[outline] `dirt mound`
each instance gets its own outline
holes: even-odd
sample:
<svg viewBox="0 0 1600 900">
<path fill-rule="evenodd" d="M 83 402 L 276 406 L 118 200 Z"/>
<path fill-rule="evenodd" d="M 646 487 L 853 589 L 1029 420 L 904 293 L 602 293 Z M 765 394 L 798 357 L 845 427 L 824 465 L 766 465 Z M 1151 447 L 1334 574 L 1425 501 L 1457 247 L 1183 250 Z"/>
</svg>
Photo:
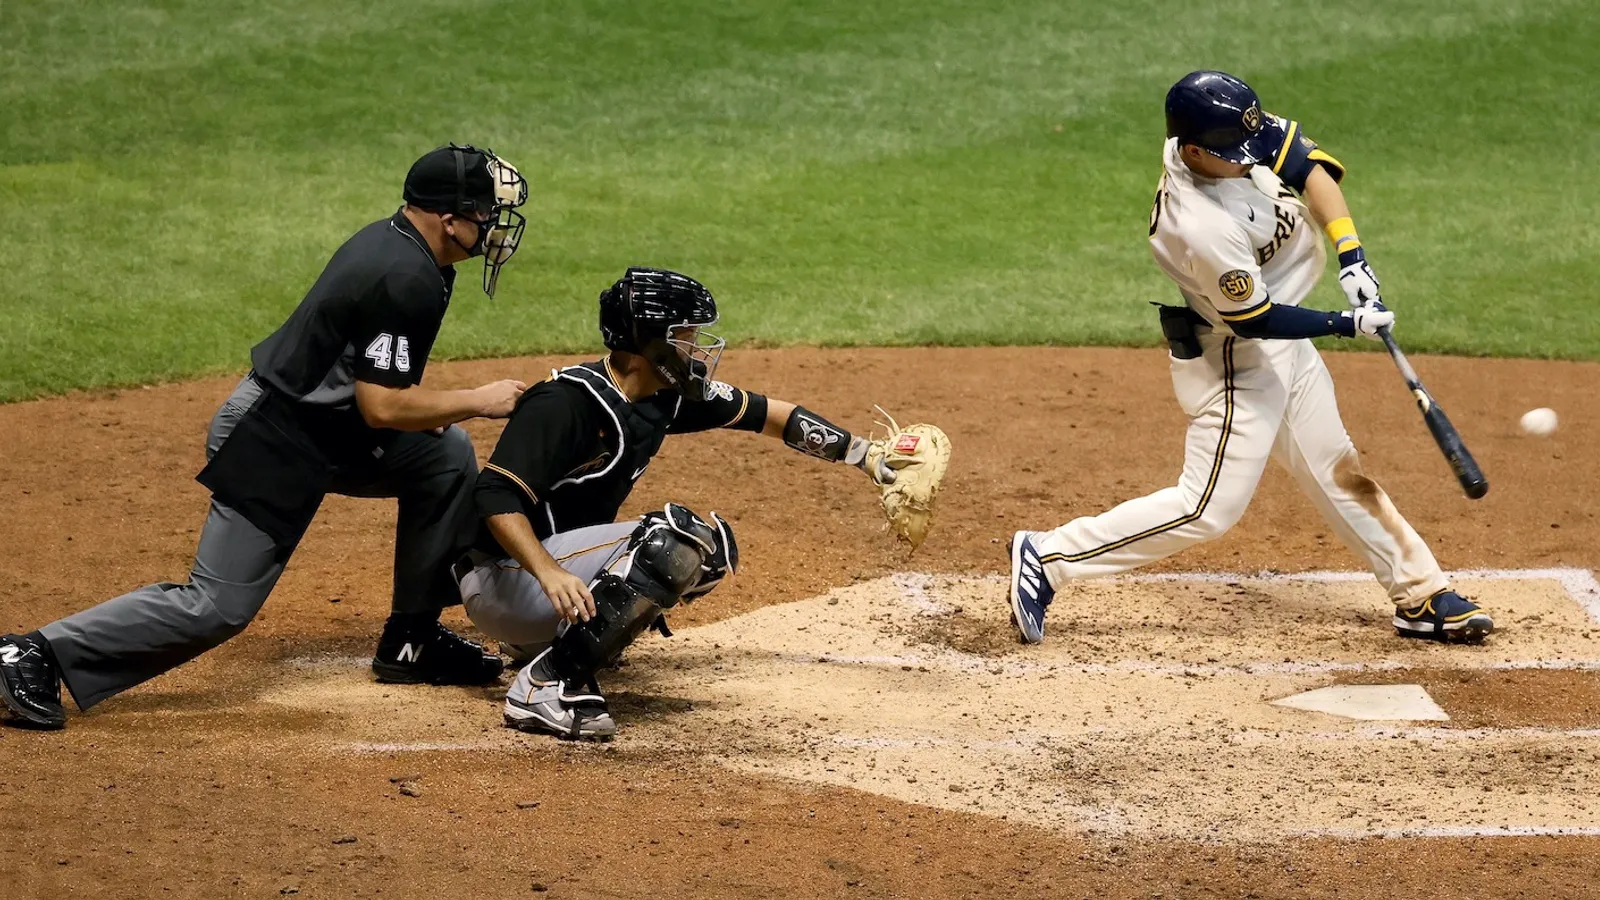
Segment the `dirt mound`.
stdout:
<svg viewBox="0 0 1600 900">
<path fill-rule="evenodd" d="M 655 643 L 614 678 L 626 739 L 595 748 L 524 739 L 499 727 L 495 692 L 377 687 L 362 670 L 387 607 L 392 503 L 330 500 L 258 621 L 238 640 L 47 735 L 0 730 L 0 878 L 19 896 L 433 896 L 461 891 L 548 896 L 1207 896 L 1582 895 L 1593 892 L 1589 837 L 1432 838 L 1423 853 L 1410 843 L 1351 835 L 1448 832 L 1442 822 L 1589 826 L 1595 761 L 1580 736 L 1593 717 L 1558 714 L 1556 694 L 1590 708 L 1585 670 L 1492 668 L 1529 662 L 1575 666 L 1599 655 L 1559 584 L 1485 585 L 1507 632 L 1467 665 L 1453 648 L 1395 646 L 1380 599 L 1336 585 L 1221 580 L 1142 583 L 1132 600 L 1115 585 L 1085 585 L 1051 614 L 1051 641 L 1038 651 L 1013 645 L 994 600 L 1011 530 L 1050 526 L 1168 484 L 1180 463 L 1182 426 L 1159 350 L 925 349 L 732 351 L 721 370 L 728 379 L 866 428 L 878 402 L 904 419 L 937 421 L 952 437 L 956 453 L 933 535 L 913 559 L 883 534 L 866 480 L 742 433 L 673 439 L 634 496 L 635 511 L 672 499 L 724 513 L 737 525 L 746 566 L 716 597 L 673 616 L 687 640 Z M 197 484 L 205 426 L 232 378 L 0 406 L 8 460 L 0 470 L 0 629 L 25 630 L 130 588 L 186 572 L 205 505 Z M 1595 470 L 1600 424 L 1584 416 L 1600 365 L 1420 358 L 1495 486 L 1484 502 L 1463 501 L 1385 358 L 1339 353 L 1329 357 L 1363 461 L 1449 568 L 1600 566 Z M 1356 565 L 1279 472 L 1270 471 L 1246 520 L 1227 538 L 1163 563 L 1164 573 L 1323 570 Z M 1279 690 L 1405 672 L 1458 718 L 1426 731 L 1328 723 L 1316 740 L 1253 703 Z M 430 383 L 454 387 L 510 375 L 539 378 L 561 359 L 523 359 L 430 367 Z M 1548 441 L 1519 437 L 1515 418 L 1536 405 L 1557 408 L 1564 428 Z M 756 669 L 787 665 L 808 689 L 783 694 Z M 991 700 L 972 716 L 947 702 L 964 691 Z M 1433 785 L 1439 806 L 1408 806 L 1414 785 Z M 497 426 L 476 422 L 470 432 L 486 454 Z M 1314 835 L 1262 846 L 1249 840 L 1298 830 Z M 809 622 L 794 619 L 790 601 L 819 605 Z M 742 628 L 782 624 L 753 646 Z"/>
</svg>

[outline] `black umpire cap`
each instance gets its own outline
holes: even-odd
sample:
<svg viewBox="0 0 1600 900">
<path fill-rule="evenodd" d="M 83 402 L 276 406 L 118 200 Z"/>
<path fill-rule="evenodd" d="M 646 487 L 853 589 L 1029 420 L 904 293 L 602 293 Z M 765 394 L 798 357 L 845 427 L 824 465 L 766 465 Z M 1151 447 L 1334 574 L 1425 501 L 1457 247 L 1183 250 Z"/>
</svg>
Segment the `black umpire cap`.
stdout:
<svg viewBox="0 0 1600 900">
<path fill-rule="evenodd" d="M 496 208 L 495 182 L 488 163 L 493 154 L 468 145 L 460 146 L 452 144 L 429 151 L 416 161 L 406 176 L 403 196 L 407 204 L 433 212 L 461 215 L 488 214 Z"/>
</svg>

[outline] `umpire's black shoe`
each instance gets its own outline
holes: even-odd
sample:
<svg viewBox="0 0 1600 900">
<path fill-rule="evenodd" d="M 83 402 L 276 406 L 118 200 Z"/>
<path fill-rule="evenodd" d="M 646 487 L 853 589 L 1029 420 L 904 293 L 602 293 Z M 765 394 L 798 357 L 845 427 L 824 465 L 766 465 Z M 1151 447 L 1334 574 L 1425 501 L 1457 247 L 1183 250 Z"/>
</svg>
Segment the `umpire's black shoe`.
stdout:
<svg viewBox="0 0 1600 900">
<path fill-rule="evenodd" d="M 15 723 L 42 729 L 60 729 L 66 726 L 66 714 L 60 698 L 60 675 L 47 647 L 26 636 L 7 635 L 0 639 L 0 696 Z"/>
<path fill-rule="evenodd" d="M 392 619 L 380 639 L 371 667 L 379 682 L 392 683 L 447 685 L 482 685 L 496 682 L 505 667 L 501 657 L 487 652 L 481 645 L 463 638 L 436 621 L 423 626 L 398 624 Z"/>
</svg>

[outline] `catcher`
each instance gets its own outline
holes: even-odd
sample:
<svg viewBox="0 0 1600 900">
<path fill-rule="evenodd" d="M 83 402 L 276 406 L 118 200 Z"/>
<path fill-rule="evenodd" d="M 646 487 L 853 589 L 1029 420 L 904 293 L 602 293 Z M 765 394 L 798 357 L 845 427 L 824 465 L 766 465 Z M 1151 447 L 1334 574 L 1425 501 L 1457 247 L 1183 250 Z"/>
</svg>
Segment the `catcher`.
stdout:
<svg viewBox="0 0 1600 900">
<path fill-rule="evenodd" d="M 475 500 L 481 522 L 472 548 L 454 567 L 467 615 L 512 657 L 526 662 L 506 694 L 503 720 L 510 727 L 575 739 L 607 739 L 617 730 L 594 678 L 648 627 L 669 635 L 661 611 L 709 592 L 737 567 L 738 552 L 730 525 L 714 513 L 706 521 L 678 503 L 632 521 L 615 522 L 616 514 L 668 435 L 726 428 L 759 432 L 812 456 L 857 467 L 872 477 L 895 532 L 915 547 L 927 535 L 933 500 L 948 461 L 949 441 L 939 429 L 921 424 L 876 441 L 851 433 L 801 406 L 755 394 L 712 379 L 725 341 L 703 330 L 718 320 L 715 300 L 698 281 L 670 271 L 632 267 L 600 296 L 600 327 L 609 357 L 560 370 L 522 395 L 475 487 Z"/>
</svg>

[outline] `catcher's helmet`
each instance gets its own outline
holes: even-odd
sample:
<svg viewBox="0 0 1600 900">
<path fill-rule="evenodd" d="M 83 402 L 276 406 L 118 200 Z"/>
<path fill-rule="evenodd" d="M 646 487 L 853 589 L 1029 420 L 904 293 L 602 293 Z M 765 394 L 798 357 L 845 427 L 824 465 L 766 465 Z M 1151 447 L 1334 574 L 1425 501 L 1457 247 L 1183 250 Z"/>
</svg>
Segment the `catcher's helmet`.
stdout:
<svg viewBox="0 0 1600 900">
<path fill-rule="evenodd" d="M 716 304 L 710 292 L 697 280 L 666 270 L 630 266 L 625 275 L 600 294 L 600 327 L 606 348 L 644 356 L 668 383 L 689 399 L 703 400 L 709 398 L 710 382 L 726 341 L 702 329 L 719 321 Z"/>
<path fill-rule="evenodd" d="M 1242 164 L 1254 164 L 1268 157 L 1273 150 L 1266 119 L 1255 91 L 1240 79 L 1219 71 L 1201 70 L 1186 75 L 1170 88 L 1165 101 L 1167 137 L 1178 137 L 1180 144 L 1194 144 L 1225 160 Z"/>
</svg>

